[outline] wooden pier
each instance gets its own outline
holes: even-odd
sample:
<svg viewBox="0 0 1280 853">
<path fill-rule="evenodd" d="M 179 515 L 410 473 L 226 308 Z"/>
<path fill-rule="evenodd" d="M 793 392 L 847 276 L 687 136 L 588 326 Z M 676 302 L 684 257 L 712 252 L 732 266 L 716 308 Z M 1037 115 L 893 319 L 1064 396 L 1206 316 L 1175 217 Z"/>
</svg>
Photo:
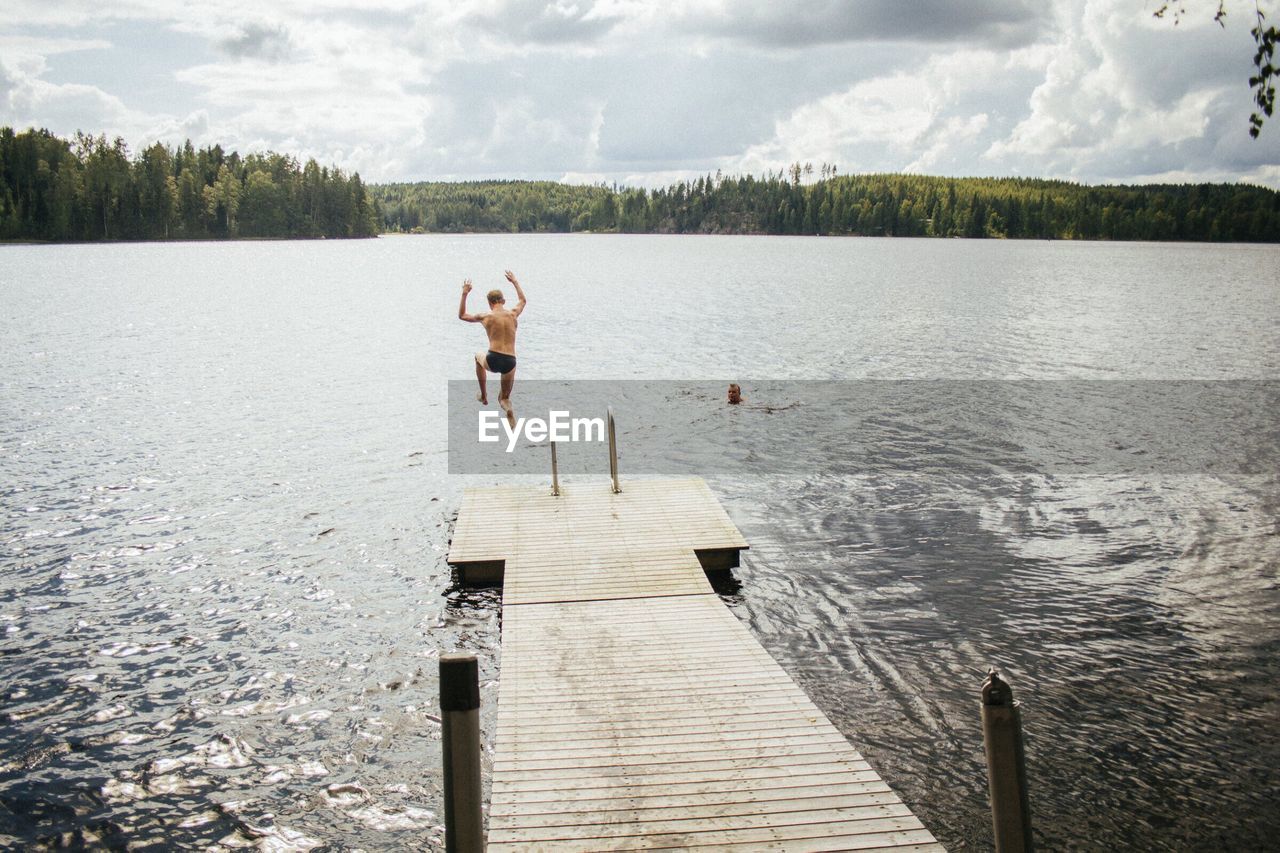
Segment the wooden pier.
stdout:
<svg viewBox="0 0 1280 853">
<path fill-rule="evenodd" d="M 732 568 L 747 544 L 702 479 L 630 481 L 616 494 L 610 483 L 573 484 L 556 497 L 543 487 L 524 486 L 469 489 L 464 497 L 448 558 L 466 582 L 503 583 L 502 658 L 488 838 L 489 850 L 763 849 L 939 851 L 943 848 L 719 599 L 705 573 Z"/>
</svg>

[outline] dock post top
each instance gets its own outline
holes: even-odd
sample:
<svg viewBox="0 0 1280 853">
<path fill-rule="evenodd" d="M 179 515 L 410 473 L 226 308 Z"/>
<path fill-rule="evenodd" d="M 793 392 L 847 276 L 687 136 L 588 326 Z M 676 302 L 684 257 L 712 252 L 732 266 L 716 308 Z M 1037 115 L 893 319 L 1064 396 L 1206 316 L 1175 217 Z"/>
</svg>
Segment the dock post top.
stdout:
<svg viewBox="0 0 1280 853">
<path fill-rule="evenodd" d="M 990 667 L 986 681 L 982 684 L 981 693 L 982 704 L 986 706 L 1006 706 L 1016 704 L 1013 699 L 1012 690 L 1009 684 L 1002 679 L 995 667 Z"/>
<path fill-rule="evenodd" d="M 470 653 L 446 653 L 439 656 L 439 686 L 441 710 L 446 712 L 453 711 L 467 711 L 479 708 L 480 704 L 478 685 L 478 664 L 476 656 Z"/>
</svg>

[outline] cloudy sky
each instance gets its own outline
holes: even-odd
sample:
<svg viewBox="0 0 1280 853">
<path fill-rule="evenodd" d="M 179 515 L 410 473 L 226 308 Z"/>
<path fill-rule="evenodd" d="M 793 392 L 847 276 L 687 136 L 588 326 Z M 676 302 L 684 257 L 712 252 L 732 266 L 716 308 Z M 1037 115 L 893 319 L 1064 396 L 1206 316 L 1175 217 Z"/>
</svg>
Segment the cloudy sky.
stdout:
<svg viewBox="0 0 1280 853">
<path fill-rule="evenodd" d="M 1212 0 L 1184 0 L 1189 12 L 1178 26 L 1151 18 L 1157 0 L 475 0 L 93 0 L 6 0 L 0 28 L 0 124 L 121 135 L 136 149 L 152 141 L 218 143 L 242 153 L 271 149 L 338 164 L 372 181 L 503 177 L 655 185 L 702 172 L 763 173 L 794 161 L 837 164 L 841 172 L 902 171 L 949 175 L 1026 175 L 1086 181 L 1247 180 L 1280 187 L 1280 117 L 1267 125 L 1259 142 L 1249 139 L 1252 2 L 1229 2 L 1226 28 L 1212 23 Z"/>
</svg>

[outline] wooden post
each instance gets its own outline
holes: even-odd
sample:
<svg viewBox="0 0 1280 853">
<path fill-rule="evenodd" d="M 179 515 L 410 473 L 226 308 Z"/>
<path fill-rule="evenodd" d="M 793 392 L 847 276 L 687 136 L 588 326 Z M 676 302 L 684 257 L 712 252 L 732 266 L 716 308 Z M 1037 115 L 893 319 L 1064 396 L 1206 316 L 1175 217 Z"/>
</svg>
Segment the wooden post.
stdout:
<svg viewBox="0 0 1280 853">
<path fill-rule="evenodd" d="M 1011 687 L 1000 678 L 993 667 L 981 689 L 981 711 L 992 813 L 995 847 L 996 853 L 1030 853 L 1033 849 L 1022 730 L 1019 703 L 1013 700 Z"/>
<path fill-rule="evenodd" d="M 442 728 L 444 782 L 444 819 L 446 830 L 446 850 L 450 853 L 483 853 L 484 843 L 480 758 L 478 670 L 477 658 L 472 653 L 442 654 L 439 659 L 439 679 Z"/>
</svg>

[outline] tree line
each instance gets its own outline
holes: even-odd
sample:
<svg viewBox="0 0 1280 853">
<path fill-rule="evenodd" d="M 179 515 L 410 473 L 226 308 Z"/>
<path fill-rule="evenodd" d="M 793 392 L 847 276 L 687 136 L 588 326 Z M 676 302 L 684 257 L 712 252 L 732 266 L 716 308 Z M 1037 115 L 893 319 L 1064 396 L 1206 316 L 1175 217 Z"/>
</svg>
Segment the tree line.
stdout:
<svg viewBox="0 0 1280 853">
<path fill-rule="evenodd" d="M 378 233 L 380 218 L 374 200 L 358 175 L 318 165 L 314 159 L 302 165 L 290 155 L 226 153 L 219 144 L 197 150 L 189 140 L 179 149 L 155 143 L 132 157 L 123 140 L 77 133 L 70 142 L 41 129 L 20 132 L 0 127 L 0 240 L 61 241 L 192 239 L 262 237 L 320 238 L 371 237 Z"/>
<path fill-rule="evenodd" d="M 835 166 L 822 166 L 815 180 L 811 167 L 798 165 L 763 177 L 710 175 L 655 190 L 599 186 L 570 186 L 549 182 L 492 181 L 464 183 L 404 183 L 370 186 L 381 209 L 385 232 L 569 232 L 909 236 L 1005 238 L 1280 242 L 1280 194 L 1267 188 L 1240 184 L 1139 185 L 1089 186 L 1063 181 L 1014 178 L 949 178 L 899 174 L 838 175 Z"/>
<path fill-rule="evenodd" d="M 44 130 L 15 131 L 0 127 L 0 240 L 117 240 L 261 237 L 369 237 L 381 232 L 581 232 L 905 236 L 1280 242 L 1280 193 L 1244 184 L 1089 186 L 1062 181 L 1014 178 L 948 178 L 898 174 L 841 175 L 834 166 L 794 166 L 762 177 L 709 175 L 654 190 L 527 181 L 438 182 L 365 185 L 357 175 L 276 153 L 241 155 L 216 145 L 196 150 L 189 140 L 179 149 L 156 143 L 131 156 L 123 140 L 79 133 L 68 142 Z"/>
</svg>

